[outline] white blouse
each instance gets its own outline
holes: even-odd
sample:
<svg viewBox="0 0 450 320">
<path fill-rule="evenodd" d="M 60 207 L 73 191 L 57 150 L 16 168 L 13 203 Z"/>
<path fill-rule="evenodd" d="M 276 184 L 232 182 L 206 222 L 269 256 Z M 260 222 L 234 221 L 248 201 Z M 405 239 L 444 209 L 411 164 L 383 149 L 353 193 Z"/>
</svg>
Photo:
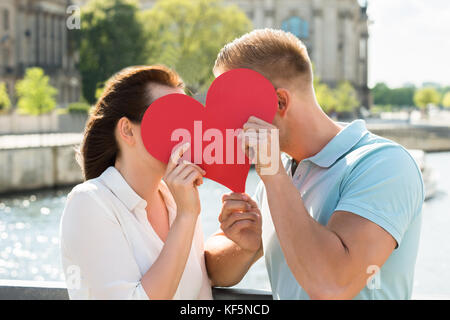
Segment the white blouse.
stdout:
<svg viewBox="0 0 450 320">
<path fill-rule="evenodd" d="M 140 282 L 141 278 L 149 269 L 158 257 L 164 244 L 152 227 L 147 218 L 146 209 L 147 203 L 129 186 L 117 169 L 110 167 L 99 177 L 85 182 L 75 187 L 68 196 L 66 206 L 61 219 L 60 229 L 62 262 L 70 299 L 149 299 Z M 198 218 L 191 249 L 185 269 L 173 299 L 212 299 L 211 288 L 205 265 L 203 236 L 200 219 Z M 162 181 L 159 187 L 169 214 L 169 222 L 171 226 L 176 216 L 176 204 L 166 184 Z"/>
</svg>

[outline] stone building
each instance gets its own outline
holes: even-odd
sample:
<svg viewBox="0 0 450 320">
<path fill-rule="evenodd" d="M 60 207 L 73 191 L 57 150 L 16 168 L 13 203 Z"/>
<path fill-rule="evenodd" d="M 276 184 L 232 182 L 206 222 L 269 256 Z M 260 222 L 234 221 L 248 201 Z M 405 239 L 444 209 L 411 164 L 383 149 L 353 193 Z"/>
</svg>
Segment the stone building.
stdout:
<svg viewBox="0 0 450 320">
<path fill-rule="evenodd" d="M 253 22 L 254 28 L 263 28 L 267 27 L 282 29 L 292 32 L 304 42 L 308 48 L 310 56 L 314 64 L 316 74 L 323 81 L 333 87 L 343 80 L 349 80 L 358 91 L 363 106 L 369 106 L 368 71 L 368 30 L 367 1 L 349 0 L 224 0 L 225 2 L 237 4 Z M 142 8 L 150 8 L 157 0 L 141 0 Z"/>
<path fill-rule="evenodd" d="M 52 85 L 58 89 L 58 105 L 64 106 L 71 102 L 78 101 L 80 97 L 80 89 L 81 83 L 79 74 L 75 68 L 76 52 L 68 40 L 70 31 L 66 26 L 66 22 L 69 16 L 67 9 L 72 2 L 69 0 L 0 0 L 0 82 L 6 82 L 11 99 L 15 101 L 15 91 L 14 87 L 17 80 L 23 78 L 25 70 L 29 67 L 41 67 L 50 78 Z"/>
</svg>

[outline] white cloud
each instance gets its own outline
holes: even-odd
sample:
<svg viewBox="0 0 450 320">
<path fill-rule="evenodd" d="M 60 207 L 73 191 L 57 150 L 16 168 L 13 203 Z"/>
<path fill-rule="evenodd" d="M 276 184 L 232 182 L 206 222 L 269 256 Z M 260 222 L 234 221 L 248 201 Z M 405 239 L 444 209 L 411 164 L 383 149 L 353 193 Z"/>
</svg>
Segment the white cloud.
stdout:
<svg viewBox="0 0 450 320">
<path fill-rule="evenodd" d="M 371 0 L 369 4 L 369 18 L 374 21 L 370 28 L 369 84 L 373 85 L 377 82 L 385 82 L 392 86 L 400 86 L 406 82 L 411 82 L 419 85 L 426 81 L 440 82 L 445 85 L 450 85 L 450 1 L 446 0 Z"/>
</svg>

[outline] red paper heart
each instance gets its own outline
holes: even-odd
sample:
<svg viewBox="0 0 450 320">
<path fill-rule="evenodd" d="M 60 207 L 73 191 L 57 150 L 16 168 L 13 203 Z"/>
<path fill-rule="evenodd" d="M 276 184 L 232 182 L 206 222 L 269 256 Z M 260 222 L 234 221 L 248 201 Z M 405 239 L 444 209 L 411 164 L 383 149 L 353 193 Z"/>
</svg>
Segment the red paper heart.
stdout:
<svg viewBox="0 0 450 320">
<path fill-rule="evenodd" d="M 276 115 L 278 99 L 274 87 L 267 79 L 260 74 L 249 69 L 235 69 L 222 74 L 214 81 L 208 91 L 206 99 L 206 107 L 191 97 L 181 94 L 172 94 L 164 96 L 154 101 L 146 111 L 141 124 L 141 130 L 143 142 L 148 152 L 155 158 L 167 163 L 174 147 L 178 145 L 182 139 L 173 141 L 172 135 L 175 130 L 186 129 L 191 139 L 191 150 L 186 152 L 190 156 L 191 161 L 201 166 L 206 172 L 205 177 L 220 183 L 235 192 L 244 192 L 246 179 L 250 168 L 250 161 L 243 153 L 239 140 L 235 137 L 231 137 L 231 130 L 241 129 L 250 116 L 254 116 L 271 123 Z M 211 163 L 211 157 L 202 157 L 206 154 L 216 157 L 215 163 Z M 234 148 L 226 148 L 227 141 L 234 144 Z M 218 151 L 219 144 L 223 152 L 222 157 Z M 238 159 L 245 159 L 245 163 L 238 163 Z M 222 165 L 217 159 L 222 158 Z M 218 137 L 221 133 L 222 143 Z M 227 138 L 227 128 L 230 132 Z M 217 129 L 212 131 L 207 129 Z"/>
</svg>

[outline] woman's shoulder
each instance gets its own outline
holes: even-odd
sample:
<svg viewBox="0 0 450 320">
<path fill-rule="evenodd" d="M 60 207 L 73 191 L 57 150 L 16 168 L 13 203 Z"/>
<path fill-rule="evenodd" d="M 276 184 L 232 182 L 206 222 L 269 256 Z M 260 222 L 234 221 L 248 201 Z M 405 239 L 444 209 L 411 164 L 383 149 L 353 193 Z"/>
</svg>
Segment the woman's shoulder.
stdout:
<svg viewBox="0 0 450 320">
<path fill-rule="evenodd" d="M 111 200 L 108 201 L 108 189 L 102 184 L 98 178 L 96 178 L 84 182 L 75 186 L 68 195 L 67 198 L 65 208 L 63 214 L 63 219 L 71 216 L 76 215 L 78 219 L 88 215 L 92 218 L 92 215 L 100 215 L 116 220 L 111 207 Z"/>
<path fill-rule="evenodd" d="M 91 179 L 77 185 L 72 189 L 68 195 L 66 204 L 70 204 L 74 202 L 78 202 L 78 201 L 91 203 L 96 202 L 101 199 L 102 190 L 102 186 L 98 183 L 98 179 Z"/>
</svg>

